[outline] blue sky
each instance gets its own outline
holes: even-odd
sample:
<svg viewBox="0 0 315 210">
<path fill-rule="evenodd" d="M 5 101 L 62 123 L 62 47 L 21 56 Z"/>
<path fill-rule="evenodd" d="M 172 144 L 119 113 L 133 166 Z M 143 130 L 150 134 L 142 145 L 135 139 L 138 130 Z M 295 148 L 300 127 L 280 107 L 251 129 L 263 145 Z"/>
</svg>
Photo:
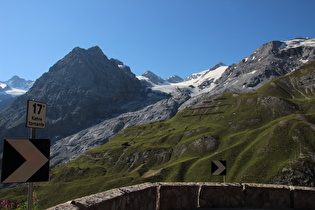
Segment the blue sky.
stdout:
<svg viewBox="0 0 315 210">
<path fill-rule="evenodd" d="M 16 75 L 26 79 L 35 80 L 48 71 L 50 67 L 76 47 L 88 48 L 97 45 L 101 48 L 107 57 L 119 59 L 131 68 L 132 72 L 139 76 L 149 69 L 163 78 L 174 75 L 178 75 L 184 78 L 194 73 L 206 70 L 220 61 L 228 65 L 236 63 L 243 58 L 248 56 L 261 45 L 272 40 L 286 40 L 298 37 L 306 37 L 315 38 L 315 0 L 175 0 L 58 0 L 50 1 L 0 0 L 0 81 L 5 81 Z"/>
</svg>

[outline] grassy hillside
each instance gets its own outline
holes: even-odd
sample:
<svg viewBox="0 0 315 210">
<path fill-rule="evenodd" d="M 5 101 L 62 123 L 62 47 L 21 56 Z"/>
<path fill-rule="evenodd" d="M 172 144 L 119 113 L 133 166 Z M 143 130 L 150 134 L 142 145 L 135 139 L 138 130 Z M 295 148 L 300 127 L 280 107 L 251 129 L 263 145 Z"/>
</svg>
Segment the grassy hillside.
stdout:
<svg viewBox="0 0 315 210">
<path fill-rule="evenodd" d="M 47 207 L 79 197 L 113 188 L 145 182 L 173 181 L 192 182 L 223 182 L 223 177 L 211 175 L 211 160 L 227 160 L 227 182 L 246 182 L 286 184 L 314 186 L 315 182 L 315 62 L 304 66 L 288 75 L 273 80 L 255 92 L 243 94 L 233 93 L 226 93 L 210 97 L 197 104 L 182 111 L 170 120 L 146 124 L 129 128 L 120 132 L 109 142 L 88 152 L 72 162 L 60 165 L 51 170 L 51 181 L 36 185 L 35 190 L 39 206 Z M 22 189 L 1 190 L 0 197 L 10 199 L 14 198 L 21 199 L 20 194 Z"/>
</svg>

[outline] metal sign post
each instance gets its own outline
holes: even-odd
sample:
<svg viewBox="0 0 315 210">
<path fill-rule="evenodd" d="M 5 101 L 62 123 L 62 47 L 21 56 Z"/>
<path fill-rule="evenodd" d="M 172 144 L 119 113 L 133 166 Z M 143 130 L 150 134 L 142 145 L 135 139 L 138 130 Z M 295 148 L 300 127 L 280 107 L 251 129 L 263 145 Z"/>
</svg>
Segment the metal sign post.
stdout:
<svg viewBox="0 0 315 210">
<path fill-rule="evenodd" d="M 33 202 L 33 182 L 29 182 L 28 191 L 28 210 L 32 210 Z M 35 128 L 31 128 L 31 139 L 35 139 L 36 137 L 36 130 Z"/>
<path fill-rule="evenodd" d="M 36 128 L 45 128 L 46 124 L 46 107 L 47 107 L 45 103 L 29 100 L 28 99 L 27 107 L 27 111 L 26 126 L 30 128 L 31 128 L 31 139 L 35 139 L 36 137 Z M 29 182 L 28 193 L 28 210 L 32 210 L 33 198 L 33 182 Z"/>
</svg>

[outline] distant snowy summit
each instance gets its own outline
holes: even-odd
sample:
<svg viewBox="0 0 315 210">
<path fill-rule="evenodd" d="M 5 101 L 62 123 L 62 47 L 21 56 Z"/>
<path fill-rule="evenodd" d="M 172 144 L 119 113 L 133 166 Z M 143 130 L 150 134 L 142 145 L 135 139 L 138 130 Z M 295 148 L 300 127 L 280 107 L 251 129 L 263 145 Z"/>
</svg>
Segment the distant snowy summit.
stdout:
<svg viewBox="0 0 315 210">
<path fill-rule="evenodd" d="M 28 80 L 23 79 L 17 76 L 13 76 L 10 80 L 2 82 L 0 80 L 0 111 L 9 106 L 18 96 L 22 95 L 28 91 L 32 86 L 34 83 L 34 81 Z"/>
<path fill-rule="evenodd" d="M 178 83 L 183 81 L 183 79 L 177 75 L 176 75 L 166 78 L 166 81 L 170 83 Z"/>
<path fill-rule="evenodd" d="M 152 72 L 150 71 L 146 71 L 145 73 L 138 77 L 138 79 L 147 81 L 147 82 L 153 86 L 156 85 L 161 85 L 166 83 L 165 79 L 164 81 L 163 79 Z"/>
<path fill-rule="evenodd" d="M 148 70 L 143 74 L 141 76 L 137 76 L 138 79 L 147 83 L 147 86 L 154 87 L 152 86 L 161 85 L 169 85 L 171 83 L 177 83 L 182 81 L 184 80 L 180 77 L 176 75 L 166 78 L 165 80 L 158 76 L 152 72 Z"/>
<path fill-rule="evenodd" d="M 164 80 L 160 77 L 154 74 L 153 72 L 149 71 L 146 72 L 137 78 L 147 83 L 150 88 L 154 91 L 158 91 L 168 93 L 172 93 L 177 91 L 181 89 L 187 89 L 191 92 L 191 96 L 196 95 L 202 94 L 202 93 L 211 91 L 215 86 L 215 81 L 222 76 L 222 73 L 229 67 L 221 62 L 214 66 L 209 69 L 191 75 L 184 80 L 178 76 L 175 75 Z"/>
<path fill-rule="evenodd" d="M 7 98 L 11 96 L 12 97 L 20 96 L 21 95 L 28 91 L 34 83 L 34 81 L 28 80 L 23 79 L 17 76 L 13 76 L 10 80 L 2 82 L 0 82 L 0 101 Z"/>
</svg>

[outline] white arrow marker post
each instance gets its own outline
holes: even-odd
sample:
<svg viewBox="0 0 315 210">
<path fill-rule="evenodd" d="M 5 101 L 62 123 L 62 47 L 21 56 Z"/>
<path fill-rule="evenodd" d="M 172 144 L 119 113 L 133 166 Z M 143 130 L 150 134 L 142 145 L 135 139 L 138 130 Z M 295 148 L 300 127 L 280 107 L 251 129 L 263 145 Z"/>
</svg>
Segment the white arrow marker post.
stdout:
<svg viewBox="0 0 315 210">
<path fill-rule="evenodd" d="M 16 151 L 24 157 L 26 161 L 9 176 L 2 182 L 5 183 L 13 183 L 17 181 L 22 182 L 26 182 L 45 164 L 49 161 L 48 158 L 39 151 L 36 146 L 33 145 L 33 143 L 27 140 L 23 139 L 10 139 L 10 141 L 7 141 Z"/>
<path fill-rule="evenodd" d="M 223 175 L 223 177 L 224 175 L 223 180 L 225 184 L 226 174 L 226 161 L 224 160 L 213 160 L 215 161 L 211 161 L 211 167 L 212 175 L 216 175 L 218 176 Z"/>
<path fill-rule="evenodd" d="M 49 139 L 4 139 L 3 147 L 2 170 L 1 183 L 20 183 L 29 182 L 28 203 L 29 209 L 33 208 L 32 207 L 33 195 L 32 197 L 33 186 L 33 182 L 48 181 L 49 177 L 50 141 Z"/>
</svg>

